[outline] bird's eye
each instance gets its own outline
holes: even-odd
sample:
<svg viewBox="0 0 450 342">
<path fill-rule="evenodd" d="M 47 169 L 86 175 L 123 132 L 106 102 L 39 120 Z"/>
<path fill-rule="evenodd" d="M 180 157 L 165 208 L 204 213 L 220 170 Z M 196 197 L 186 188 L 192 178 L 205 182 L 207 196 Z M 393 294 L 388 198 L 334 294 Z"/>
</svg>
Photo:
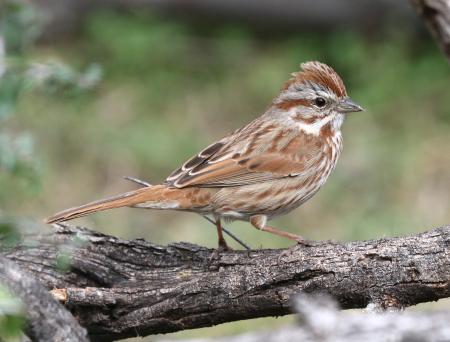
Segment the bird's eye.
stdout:
<svg viewBox="0 0 450 342">
<path fill-rule="evenodd" d="M 315 105 L 318 107 L 324 107 L 326 104 L 326 100 L 322 97 L 317 97 L 314 101 Z"/>
</svg>

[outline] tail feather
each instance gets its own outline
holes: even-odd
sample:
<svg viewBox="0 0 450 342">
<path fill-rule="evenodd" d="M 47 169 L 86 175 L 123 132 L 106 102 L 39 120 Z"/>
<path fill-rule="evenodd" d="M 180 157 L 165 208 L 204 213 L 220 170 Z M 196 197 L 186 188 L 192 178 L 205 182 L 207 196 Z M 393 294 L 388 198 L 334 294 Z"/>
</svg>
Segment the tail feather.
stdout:
<svg viewBox="0 0 450 342">
<path fill-rule="evenodd" d="M 151 201 L 162 201 L 162 190 L 168 189 L 158 184 L 157 186 L 146 187 L 104 199 L 96 201 L 77 207 L 67 209 L 56 214 L 46 219 L 45 222 L 50 224 L 70 220 L 88 215 L 93 213 L 110 209 L 128 206 L 135 206 L 139 204 Z"/>
</svg>

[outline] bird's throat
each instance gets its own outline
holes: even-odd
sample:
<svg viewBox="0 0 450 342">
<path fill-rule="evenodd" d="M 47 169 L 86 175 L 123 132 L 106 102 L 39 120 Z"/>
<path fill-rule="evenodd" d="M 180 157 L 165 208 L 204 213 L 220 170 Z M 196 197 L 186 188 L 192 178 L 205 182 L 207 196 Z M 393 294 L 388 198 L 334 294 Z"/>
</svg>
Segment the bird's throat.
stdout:
<svg viewBox="0 0 450 342">
<path fill-rule="evenodd" d="M 344 120 L 344 115 L 340 114 L 333 114 L 320 118 L 319 117 L 305 120 L 295 120 L 295 126 L 300 130 L 307 134 L 310 134 L 316 136 L 323 135 L 330 136 L 336 133 L 340 132 L 340 128 Z"/>
</svg>

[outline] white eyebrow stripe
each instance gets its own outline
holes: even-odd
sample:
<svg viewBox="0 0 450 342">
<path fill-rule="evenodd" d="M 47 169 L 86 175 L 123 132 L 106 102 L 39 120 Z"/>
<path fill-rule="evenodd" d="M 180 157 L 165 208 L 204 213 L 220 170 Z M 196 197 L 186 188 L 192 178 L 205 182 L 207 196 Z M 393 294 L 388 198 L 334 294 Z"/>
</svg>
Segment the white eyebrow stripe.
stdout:
<svg viewBox="0 0 450 342">
<path fill-rule="evenodd" d="M 287 90 L 282 92 L 290 98 L 298 98 L 313 99 L 319 96 L 332 100 L 336 96 L 332 90 L 327 87 L 323 85 L 308 81 L 300 84 L 295 84 Z"/>
</svg>

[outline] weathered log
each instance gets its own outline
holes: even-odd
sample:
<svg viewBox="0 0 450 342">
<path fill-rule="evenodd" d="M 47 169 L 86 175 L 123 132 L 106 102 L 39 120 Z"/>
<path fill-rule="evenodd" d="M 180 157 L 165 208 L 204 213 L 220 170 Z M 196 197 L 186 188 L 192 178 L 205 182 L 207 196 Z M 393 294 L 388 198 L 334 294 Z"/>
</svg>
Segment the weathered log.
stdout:
<svg viewBox="0 0 450 342">
<path fill-rule="evenodd" d="M 24 271 L 13 262 L 0 255 L 0 284 L 7 287 L 10 291 L 22 301 L 26 308 L 26 334 L 32 341 L 39 342 L 57 341 L 74 342 L 88 342 L 86 330 L 82 328 L 73 316 L 59 303 L 55 299 L 46 289 L 27 272 Z"/>
<path fill-rule="evenodd" d="M 277 316 L 291 313 L 291 297 L 298 293 L 325 292 L 334 297 L 343 308 L 364 308 L 370 303 L 382 308 L 408 306 L 450 296 L 450 226 L 407 237 L 343 243 L 331 242 L 319 242 L 309 246 L 298 246 L 289 250 L 257 250 L 224 252 L 214 259 L 213 250 L 186 243 L 178 243 L 163 247 L 141 240 L 128 241 L 94 232 L 83 228 L 58 225 L 53 233 L 30 237 L 32 243 L 26 241 L 3 254 L 30 272 L 49 289 L 59 289 L 55 293 L 87 329 L 91 338 L 108 340 L 133 336 L 161 333 L 210 326 L 220 323 L 265 316 Z M 70 268 L 63 273 L 54 266 L 70 258 Z"/>
</svg>

